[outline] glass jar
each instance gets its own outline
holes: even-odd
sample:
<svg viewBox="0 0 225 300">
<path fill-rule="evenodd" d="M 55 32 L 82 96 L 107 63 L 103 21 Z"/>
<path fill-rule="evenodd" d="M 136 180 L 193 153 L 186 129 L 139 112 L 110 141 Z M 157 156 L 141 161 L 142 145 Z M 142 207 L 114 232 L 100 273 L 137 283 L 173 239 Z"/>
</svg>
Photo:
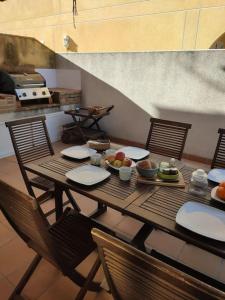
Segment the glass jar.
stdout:
<svg viewBox="0 0 225 300">
<path fill-rule="evenodd" d="M 192 174 L 191 180 L 190 182 L 189 191 L 191 194 L 203 196 L 206 195 L 208 187 L 207 173 L 204 170 L 200 169 L 196 169 Z"/>
</svg>

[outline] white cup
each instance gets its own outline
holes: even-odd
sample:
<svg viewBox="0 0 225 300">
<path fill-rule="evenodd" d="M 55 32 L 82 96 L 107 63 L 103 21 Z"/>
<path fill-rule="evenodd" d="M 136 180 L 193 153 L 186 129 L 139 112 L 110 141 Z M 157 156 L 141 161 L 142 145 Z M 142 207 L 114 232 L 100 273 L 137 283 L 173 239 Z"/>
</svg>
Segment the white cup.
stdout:
<svg viewBox="0 0 225 300">
<path fill-rule="evenodd" d="M 120 167 L 119 172 L 119 176 L 122 181 L 129 181 L 131 177 L 132 172 L 132 168 L 130 167 L 122 166 L 124 167 Z"/>
<path fill-rule="evenodd" d="M 96 166 L 100 166 L 102 157 L 102 155 L 98 153 L 97 153 L 91 156 L 91 164 Z"/>
</svg>

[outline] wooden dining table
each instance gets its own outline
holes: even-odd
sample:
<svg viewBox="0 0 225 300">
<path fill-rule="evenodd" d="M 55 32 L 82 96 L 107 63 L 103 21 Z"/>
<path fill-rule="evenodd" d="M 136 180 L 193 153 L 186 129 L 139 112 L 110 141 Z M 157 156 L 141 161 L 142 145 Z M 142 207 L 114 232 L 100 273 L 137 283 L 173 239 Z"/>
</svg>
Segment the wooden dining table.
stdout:
<svg viewBox="0 0 225 300">
<path fill-rule="evenodd" d="M 98 202 L 114 209 L 143 222 L 146 227 L 159 229 L 196 246 L 206 250 L 219 256 L 225 259 L 225 243 L 208 238 L 195 233 L 176 224 L 176 215 L 180 207 L 187 201 L 195 201 L 225 210 L 225 204 L 220 204 L 211 200 L 210 194 L 213 184 L 209 185 L 207 195 L 203 197 L 191 195 L 188 191 L 191 175 L 194 169 L 187 164 L 177 160 L 177 166 L 183 175 L 185 183 L 185 188 L 168 187 L 142 184 L 137 182 L 137 174 L 134 170 L 131 180 L 126 182 L 120 180 L 117 171 L 108 169 L 111 173 L 110 177 L 104 181 L 96 185 L 89 187 L 72 182 L 66 178 L 65 173 L 79 166 L 89 164 L 89 159 L 80 161 L 66 158 L 58 154 L 53 156 L 47 157 L 43 160 L 26 164 L 25 167 L 26 170 L 50 180 L 55 183 L 55 202 L 57 218 L 59 218 L 63 211 L 63 205 L 62 192 L 67 188 L 86 196 Z M 154 154 L 150 154 L 150 159 L 156 162 L 165 161 L 169 161 L 170 158 Z"/>
</svg>

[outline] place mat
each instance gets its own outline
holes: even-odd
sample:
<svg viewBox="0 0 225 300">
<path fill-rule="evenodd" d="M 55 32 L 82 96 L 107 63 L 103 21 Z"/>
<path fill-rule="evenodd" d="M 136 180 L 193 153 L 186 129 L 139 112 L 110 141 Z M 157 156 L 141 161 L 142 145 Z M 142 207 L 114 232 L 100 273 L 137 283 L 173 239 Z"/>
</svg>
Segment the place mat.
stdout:
<svg viewBox="0 0 225 300">
<path fill-rule="evenodd" d="M 179 176 L 177 181 L 166 181 L 158 177 L 155 178 L 155 179 L 143 177 L 139 175 L 137 177 L 137 182 L 150 185 L 166 186 L 170 187 L 174 187 L 185 188 L 185 183 L 184 178 L 181 172 L 179 172 Z"/>
</svg>

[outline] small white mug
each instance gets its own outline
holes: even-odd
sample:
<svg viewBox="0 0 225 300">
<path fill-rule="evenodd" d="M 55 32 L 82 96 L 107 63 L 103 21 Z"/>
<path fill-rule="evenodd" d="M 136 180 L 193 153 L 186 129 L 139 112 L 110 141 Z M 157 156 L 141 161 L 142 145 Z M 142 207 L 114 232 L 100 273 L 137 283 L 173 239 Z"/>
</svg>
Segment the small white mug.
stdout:
<svg viewBox="0 0 225 300">
<path fill-rule="evenodd" d="M 119 172 L 119 176 L 122 181 L 129 181 L 131 177 L 132 172 L 132 168 L 130 167 L 122 166 L 124 167 L 120 167 Z"/>
<path fill-rule="evenodd" d="M 91 156 L 91 164 L 96 166 L 100 166 L 102 157 L 102 155 L 98 153 L 94 154 Z"/>
</svg>

